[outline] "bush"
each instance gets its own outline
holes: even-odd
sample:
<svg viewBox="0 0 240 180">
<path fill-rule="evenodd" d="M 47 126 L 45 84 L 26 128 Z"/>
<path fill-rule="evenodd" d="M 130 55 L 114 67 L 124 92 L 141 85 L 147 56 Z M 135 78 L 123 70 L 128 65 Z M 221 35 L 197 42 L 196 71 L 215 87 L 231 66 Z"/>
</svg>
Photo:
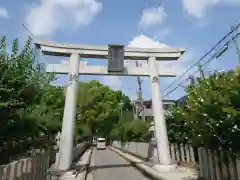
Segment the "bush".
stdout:
<svg viewBox="0 0 240 180">
<path fill-rule="evenodd" d="M 238 150 L 240 149 L 240 144 L 237 142 L 240 137 L 240 71 L 238 69 L 226 72 L 216 72 L 206 78 L 198 79 L 195 85 L 192 85 L 187 88 L 187 94 L 186 106 L 182 107 L 174 107 L 169 115 L 166 117 L 168 126 L 168 130 L 170 141 L 187 142 L 200 146 L 203 145 L 210 148 L 220 148 Z"/>
</svg>

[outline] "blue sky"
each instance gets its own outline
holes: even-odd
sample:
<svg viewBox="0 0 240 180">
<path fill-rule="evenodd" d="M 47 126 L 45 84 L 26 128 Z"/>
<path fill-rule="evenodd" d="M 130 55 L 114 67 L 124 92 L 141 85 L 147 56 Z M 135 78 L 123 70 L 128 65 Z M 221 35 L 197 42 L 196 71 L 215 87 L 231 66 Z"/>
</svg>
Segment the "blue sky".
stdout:
<svg viewBox="0 0 240 180">
<path fill-rule="evenodd" d="M 137 46 L 142 47 L 153 47 L 165 45 L 172 47 L 186 47 L 186 55 L 177 62 L 173 62 L 166 65 L 174 67 L 179 75 L 190 65 L 196 61 L 223 36 L 230 30 L 230 25 L 237 25 L 240 21 L 240 0 L 145 0 L 120 0 L 122 1 L 102 0 L 25 0 L 21 1 L 11 0 L 2 0 L 0 4 L 0 35 L 6 34 L 9 42 L 13 39 L 18 37 L 22 45 L 28 34 L 21 25 L 23 22 L 38 39 L 68 43 L 90 44 L 95 45 L 120 44 Z M 136 77 L 118 77 L 96 76 L 81 76 L 80 80 L 85 81 L 96 79 L 116 89 L 121 89 L 133 99 L 136 97 L 137 84 L 136 83 Z M 212 70 L 226 70 L 236 66 L 237 61 L 234 44 L 230 44 L 229 49 L 224 55 L 214 61 L 206 67 L 205 71 Z M 148 78 L 143 78 L 143 90 L 145 99 L 151 99 L 151 92 Z M 59 63 L 65 58 L 57 58 L 41 56 L 40 61 L 46 63 Z M 168 96 L 167 99 L 176 99 L 184 94 L 184 90 L 180 87 Z M 107 65 L 107 60 L 85 59 L 82 61 L 88 61 L 89 65 Z M 161 78 L 161 87 L 162 90 L 174 81 L 174 78 Z M 54 84 L 66 84 L 67 76 L 60 76 Z M 164 91 L 163 95 L 169 91 Z M 174 88 L 177 84 L 171 87 Z"/>
</svg>

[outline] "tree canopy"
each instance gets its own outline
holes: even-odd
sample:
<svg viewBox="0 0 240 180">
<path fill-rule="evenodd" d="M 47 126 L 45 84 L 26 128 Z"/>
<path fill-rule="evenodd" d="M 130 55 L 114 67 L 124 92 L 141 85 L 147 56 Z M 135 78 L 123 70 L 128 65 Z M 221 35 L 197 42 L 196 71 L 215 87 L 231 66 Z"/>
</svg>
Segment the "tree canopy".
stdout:
<svg viewBox="0 0 240 180">
<path fill-rule="evenodd" d="M 240 149 L 238 141 L 240 137 L 240 72 L 238 67 L 237 69 L 226 72 L 216 72 L 207 77 L 199 78 L 194 85 L 190 85 L 187 89 L 187 95 L 186 106 L 180 107 L 175 107 L 172 109 L 167 117 L 168 130 L 170 141 L 187 142 L 197 145 L 203 145 L 211 148 Z"/>
<path fill-rule="evenodd" d="M 6 36 L 3 36 L 0 43 L 0 101 L 0 128 L 1 126 L 0 135 L 0 159 L 8 159 L 8 157 L 16 154 L 20 154 L 25 151 L 34 147 L 39 147 L 43 145 L 47 146 L 47 142 L 44 135 L 48 134 L 48 139 L 52 134 L 53 128 L 56 128 L 55 125 L 50 125 L 55 119 L 49 114 L 51 114 L 48 103 L 48 108 L 42 104 L 44 100 L 47 104 L 46 98 L 50 98 L 51 93 L 62 93 L 62 92 L 54 90 L 50 92 L 48 90 L 50 87 L 49 82 L 55 78 L 52 74 L 46 74 L 44 71 L 44 65 L 35 63 L 37 62 L 35 50 L 31 46 L 31 39 L 28 39 L 23 49 L 19 51 L 17 39 L 13 41 L 11 54 L 7 52 Z M 53 103 L 51 106 L 57 105 L 57 101 L 52 101 Z M 59 116 L 58 119 L 62 119 Z"/>
<path fill-rule="evenodd" d="M 83 137 L 87 138 L 91 138 L 94 136 L 100 136 L 107 137 L 114 126 L 118 122 L 120 113 L 120 107 L 119 105 L 120 101 L 124 101 L 124 105 L 123 109 L 126 110 L 131 109 L 130 99 L 120 91 L 115 91 L 97 81 L 91 81 L 89 82 L 80 82 L 79 85 L 78 97 L 77 116 L 77 127 L 76 125 L 77 130 Z"/>
</svg>

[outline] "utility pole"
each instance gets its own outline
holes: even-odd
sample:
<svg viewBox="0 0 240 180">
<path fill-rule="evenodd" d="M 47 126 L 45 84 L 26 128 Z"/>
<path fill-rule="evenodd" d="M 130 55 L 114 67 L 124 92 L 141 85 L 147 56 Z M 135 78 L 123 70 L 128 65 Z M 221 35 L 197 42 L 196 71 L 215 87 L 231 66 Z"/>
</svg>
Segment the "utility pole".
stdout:
<svg viewBox="0 0 240 180">
<path fill-rule="evenodd" d="M 137 78 L 138 88 L 138 92 L 140 103 L 140 104 L 142 111 L 142 120 L 145 121 L 145 112 L 144 108 L 145 110 L 144 105 L 142 91 L 142 82 L 139 76 Z M 136 61 L 136 67 L 139 67 L 138 61 Z"/>
<path fill-rule="evenodd" d="M 193 75 L 189 77 L 190 81 L 190 83 L 193 87 L 195 84 L 195 79 Z"/>
<path fill-rule="evenodd" d="M 198 65 L 198 69 L 200 73 L 200 78 L 205 78 L 204 69 L 203 71 L 203 66 L 204 65 L 200 64 Z"/>
<path fill-rule="evenodd" d="M 237 40 L 237 36 L 238 38 L 239 33 L 236 33 L 236 29 L 235 28 L 231 26 L 231 30 L 234 31 L 233 34 L 233 41 L 235 45 L 237 53 L 238 63 L 240 66 L 240 50 Z"/>
</svg>

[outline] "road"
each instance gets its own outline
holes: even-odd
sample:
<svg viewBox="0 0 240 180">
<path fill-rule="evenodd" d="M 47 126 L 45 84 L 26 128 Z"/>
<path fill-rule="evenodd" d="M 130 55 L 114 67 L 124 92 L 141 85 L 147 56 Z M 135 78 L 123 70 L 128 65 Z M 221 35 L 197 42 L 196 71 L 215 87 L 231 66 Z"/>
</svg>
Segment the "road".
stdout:
<svg viewBox="0 0 240 180">
<path fill-rule="evenodd" d="M 140 171 L 131 166 L 132 165 L 115 153 L 110 150 L 106 149 L 107 150 L 98 150 L 94 149 L 93 151 L 91 165 L 90 167 L 92 176 L 92 180 L 151 180 L 148 178 L 143 176 Z"/>
</svg>

